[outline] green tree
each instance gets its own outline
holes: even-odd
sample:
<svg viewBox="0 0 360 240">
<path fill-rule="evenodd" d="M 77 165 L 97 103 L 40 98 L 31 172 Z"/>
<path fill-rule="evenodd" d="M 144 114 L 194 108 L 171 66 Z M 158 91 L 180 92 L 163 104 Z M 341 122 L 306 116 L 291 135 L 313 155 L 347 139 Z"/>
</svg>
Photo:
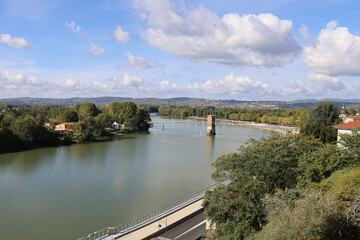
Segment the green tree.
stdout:
<svg viewBox="0 0 360 240">
<path fill-rule="evenodd" d="M 80 104 L 76 106 L 75 105 L 75 109 L 78 113 L 80 119 L 83 119 L 89 117 L 96 117 L 99 112 L 95 104 L 91 103 L 82 103 L 84 104 Z"/>
<path fill-rule="evenodd" d="M 118 102 L 114 102 L 110 104 L 109 109 L 109 114 L 114 118 L 121 123 L 122 123 L 128 119 L 129 119 L 135 116 L 137 112 L 137 107 L 135 103 L 131 102 L 124 102 L 120 103 Z"/>
<path fill-rule="evenodd" d="M 341 137 L 339 142 L 341 146 L 343 146 L 348 154 L 350 159 L 354 159 L 355 162 L 359 164 L 360 158 L 360 129 L 358 128 L 352 130 L 352 134 L 341 134 Z"/>
<path fill-rule="evenodd" d="M 307 120 L 301 128 L 301 132 L 305 134 L 313 136 L 321 140 L 322 142 L 327 143 L 335 142 L 337 138 L 337 132 L 332 126 L 337 123 L 341 121 L 339 117 L 340 112 L 338 107 L 334 103 L 330 102 L 321 102 L 315 106 L 315 108 L 311 111 Z"/>
<path fill-rule="evenodd" d="M 343 168 L 351 163 L 344 157 L 344 151 L 335 145 L 329 144 L 325 144 L 320 147 L 314 151 L 301 157 L 299 163 L 299 180 L 301 185 L 305 185 L 314 182 L 319 182 L 328 177 L 335 171 Z"/>
<path fill-rule="evenodd" d="M 22 143 L 18 137 L 10 130 L 6 128 L 0 128 L 0 153 L 2 153 L 14 151 L 21 149 L 22 145 Z"/>
<path fill-rule="evenodd" d="M 55 133 L 51 132 L 45 127 L 36 123 L 35 121 L 29 118 L 21 119 L 12 122 L 11 127 L 12 132 L 22 141 L 23 145 L 27 147 L 46 146 L 50 146 L 58 144 L 58 139 Z"/>
<path fill-rule="evenodd" d="M 103 116 L 99 116 L 101 117 L 88 117 L 79 122 L 74 125 L 73 129 L 74 133 L 73 136 L 73 140 L 76 142 L 87 142 L 100 141 L 105 140 L 110 138 L 110 132 L 106 131 L 105 127 L 109 127 L 101 124 L 106 124 L 106 119 L 105 122 Z"/>
<path fill-rule="evenodd" d="M 269 138 L 257 140 L 251 139 L 246 147 L 240 147 L 240 153 L 234 153 L 222 156 L 213 163 L 216 169 L 212 176 L 217 182 L 229 181 L 229 184 L 220 186 L 211 193 L 207 194 L 205 198 L 205 214 L 212 222 L 216 224 L 216 234 L 219 239 L 243 239 L 252 232 L 259 230 L 261 226 L 265 222 L 264 215 L 264 209 L 261 203 L 261 199 L 265 193 L 272 193 L 277 189 L 286 189 L 296 186 L 298 175 L 298 162 L 302 155 L 307 154 L 318 148 L 321 144 L 320 142 L 310 138 L 305 138 L 297 135 L 283 136 L 276 134 L 272 134 Z"/>
<path fill-rule="evenodd" d="M 78 113 L 76 111 L 69 109 L 65 111 L 60 114 L 57 118 L 57 119 L 60 123 L 63 122 L 77 122 L 79 120 L 78 117 Z"/>
</svg>

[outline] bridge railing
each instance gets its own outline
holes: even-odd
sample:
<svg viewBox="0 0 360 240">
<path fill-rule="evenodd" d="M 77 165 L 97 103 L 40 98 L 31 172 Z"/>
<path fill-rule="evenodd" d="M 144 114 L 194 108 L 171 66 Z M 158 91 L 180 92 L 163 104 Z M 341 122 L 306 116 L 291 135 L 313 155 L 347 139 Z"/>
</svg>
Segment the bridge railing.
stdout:
<svg viewBox="0 0 360 240">
<path fill-rule="evenodd" d="M 156 210 L 150 213 L 138 218 L 114 227 L 108 227 L 92 233 L 78 239 L 79 240 L 99 240 L 111 235 L 120 235 L 131 232 L 135 230 L 145 226 L 161 218 L 179 210 L 180 209 L 185 207 L 203 198 L 204 198 L 206 192 L 215 188 L 220 184 L 216 184 L 209 187 L 198 192 L 176 201 L 165 207 Z"/>
</svg>

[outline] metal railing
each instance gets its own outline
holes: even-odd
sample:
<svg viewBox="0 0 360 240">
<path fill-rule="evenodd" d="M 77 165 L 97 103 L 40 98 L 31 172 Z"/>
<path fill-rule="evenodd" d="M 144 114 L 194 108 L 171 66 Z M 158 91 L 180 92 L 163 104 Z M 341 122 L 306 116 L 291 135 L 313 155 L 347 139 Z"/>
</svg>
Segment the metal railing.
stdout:
<svg viewBox="0 0 360 240">
<path fill-rule="evenodd" d="M 176 201 L 165 207 L 161 208 L 143 216 L 125 223 L 119 225 L 114 227 L 107 227 L 98 231 L 89 234 L 77 240 L 99 240 L 112 235 L 117 235 L 117 237 L 124 234 L 128 233 L 141 228 L 151 223 L 156 221 L 161 218 L 177 211 L 203 198 L 204 198 L 206 192 L 213 189 L 220 184 L 216 184 L 209 187 L 198 192 Z"/>
</svg>

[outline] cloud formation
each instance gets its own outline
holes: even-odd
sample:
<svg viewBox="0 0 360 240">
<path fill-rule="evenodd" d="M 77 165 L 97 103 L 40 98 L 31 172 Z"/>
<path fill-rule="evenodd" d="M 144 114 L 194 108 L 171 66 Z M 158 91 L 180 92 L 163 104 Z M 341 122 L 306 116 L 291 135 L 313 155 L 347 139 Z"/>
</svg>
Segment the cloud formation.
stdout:
<svg viewBox="0 0 360 240">
<path fill-rule="evenodd" d="M 329 76 L 324 74 L 315 73 L 311 72 L 308 76 L 308 79 L 312 81 L 315 85 L 316 87 L 322 89 L 320 90 L 325 90 L 338 91 L 344 89 L 345 89 L 345 87 L 343 83 L 341 82 L 340 78 L 336 77 Z"/>
<path fill-rule="evenodd" d="M 93 43 L 91 43 L 89 50 L 92 53 L 96 55 L 104 54 L 108 54 L 108 53 L 105 48 L 100 47 Z"/>
<path fill-rule="evenodd" d="M 129 52 L 125 53 L 125 54 L 127 57 L 127 61 L 126 66 L 127 66 L 135 70 L 142 70 L 152 68 L 161 67 L 161 66 L 157 61 L 153 60 L 145 59 L 141 57 L 135 56 Z"/>
<path fill-rule="evenodd" d="M 18 89 L 28 85 L 35 86 L 40 84 L 41 80 L 38 78 L 31 76 L 32 77 L 27 77 L 20 73 L 16 74 L 13 73 L 9 71 L 0 71 L 0 84 L 2 88 L 9 89 Z"/>
<path fill-rule="evenodd" d="M 85 36 L 89 33 L 85 31 L 84 31 L 82 27 L 78 25 L 77 25 L 75 21 L 72 21 L 68 23 L 66 22 L 64 25 L 69 29 L 75 34 L 82 36 Z"/>
<path fill-rule="evenodd" d="M 33 45 L 29 43 L 24 39 L 22 38 L 12 37 L 11 35 L 7 34 L 0 34 L 0 42 L 5 43 L 10 46 L 19 49 L 33 47 Z"/>
<path fill-rule="evenodd" d="M 348 28 L 344 27 L 338 27 L 336 21 L 332 21 L 327 24 L 325 29 L 322 29 L 316 41 L 315 45 L 306 47 L 304 48 L 305 60 L 304 59 L 306 65 L 318 73 L 334 76 L 346 75 L 351 76 L 360 76 L 360 36 L 350 33 Z"/>
<path fill-rule="evenodd" d="M 113 34 L 115 38 L 118 42 L 125 43 L 129 41 L 130 39 L 129 33 L 123 30 L 121 26 L 119 24 L 116 28 L 116 29 Z"/>
<path fill-rule="evenodd" d="M 272 14 L 246 15 L 240 15 L 235 13 L 227 14 L 221 17 L 202 6 L 192 10 L 187 9 L 176 6 L 169 0 L 161 0 L 157 1 L 147 0 L 134 0 L 135 8 L 139 14 L 147 23 L 148 27 L 141 31 L 143 38 L 148 41 L 150 45 L 157 47 L 177 57 L 184 58 L 188 58 L 197 61 L 212 62 L 229 65 L 272 66 L 281 66 L 292 61 L 301 48 L 291 35 L 293 29 L 291 20 L 282 20 Z"/>
</svg>

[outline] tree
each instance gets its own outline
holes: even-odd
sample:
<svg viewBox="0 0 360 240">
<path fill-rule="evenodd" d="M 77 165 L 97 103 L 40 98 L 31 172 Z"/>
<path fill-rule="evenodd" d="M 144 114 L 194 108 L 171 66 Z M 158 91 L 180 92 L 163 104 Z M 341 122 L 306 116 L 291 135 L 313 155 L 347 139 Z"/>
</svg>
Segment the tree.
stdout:
<svg viewBox="0 0 360 240">
<path fill-rule="evenodd" d="M 75 111 L 70 109 L 68 110 L 67 110 L 61 113 L 57 118 L 58 121 L 61 122 L 77 122 L 79 120 L 78 117 L 78 113 Z"/>
<path fill-rule="evenodd" d="M 261 226 L 265 221 L 264 216 L 264 209 L 261 200 L 265 193 L 273 193 L 277 189 L 286 189 L 296 186 L 298 175 L 298 162 L 302 155 L 307 154 L 317 149 L 322 143 L 311 138 L 302 137 L 297 135 L 283 136 L 276 134 L 272 134 L 269 138 L 257 140 L 252 139 L 248 142 L 248 146 L 241 147 L 239 153 L 234 153 L 222 156 L 213 163 L 216 169 L 212 176 L 216 182 L 230 181 L 229 185 L 222 185 L 206 195 L 204 204 L 206 216 L 216 225 L 216 232 L 218 239 L 243 239 L 252 232 L 259 230 Z"/>
<path fill-rule="evenodd" d="M 0 153 L 2 153 L 14 151 L 21 149 L 22 145 L 22 143 L 19 138 L 15 135 L 14 135 L 12 131 L 6 128 L 0 128 Z"/>
<path fill-rule="evenodd" d="M 307 120 L 304 125 L 301 126 L 301 133 L 308 135 L 314 136 L 316 138 L 320 139 L 322 142 L 327 143 L 335 142 L 337 138 L 337 134 L 336 130 L 332 126 L 340 122 L 341 121 L 339 117 L 340 112 L 337 106 L 331 102 L 321 102 L 315 106 L 315 108 L 311 111 Z"/>
<path fill-rule="evenodd" d="M 352 130 L 352 134 L 341 134 L 341 137 L 339 142 L 341 146 L 343 146 L 349 155 L 350 159 L 352 158 L 358 163 L 359 163 L 360 157 L 360 129 L 358 128 Z"/>
<path fill-rule="evenodd" d="M 314 182 L 319 182 L 328 177 L 335 171 L 341 169 L 350 164 L 350 163 L 345 157 L 342 149 L 338 148 L 336 145 L 328 144 L 324 144 L 314 151 L 301 157 L 299 163 L 299 181 L 301 185 L 305 185 Z"/>
<path fill-rule="evenodd" d="M 124 102 L 120 103 L 118 102 L 114 102 L 110 104 L 109 109 L 109 114 L 113 117 L 117 119 L 120 123 L 122 123 L 128 119 L 129 119 L 136 115 L 137 111 L 137 107 L 135 103 L 131 102 Z"/>
<path fill-rule="evenodd" d="M 24 118 L 26 119 L 15 120 L 17 121 L 12 122 L 11 127 L 12 132 L 22 141 L 23 145 L 27 147 L 44 146 L 50 146 L 58 144 L 58 139 L 55 133 L 51 132 L 45 127 L 36 123 L 35 121 L 29 118 Z"/>
<path fill-rule="evenodd" d="M 86 118 L 74 125 L 73 129 L 74 133 L 73 138 L 76 142 L 86 142 L 99 141 L 109 139 L 110 133 L 104 129 L 107 127 L 103 125 L 106 121 L 105 122 L 101 115 L 100 117 L 88 117 Z"/>
<path fill-rule="evenodd" d="M 75 110 L 77 110 L 78 114 L 80 119 L 83 119 L 89 117 L 95 117 L 99 112 L 95 104 L 91 103 L 85 103 L 81 104 L 77 104 L 79 105 L 75 106 Z"/>
</svg>

